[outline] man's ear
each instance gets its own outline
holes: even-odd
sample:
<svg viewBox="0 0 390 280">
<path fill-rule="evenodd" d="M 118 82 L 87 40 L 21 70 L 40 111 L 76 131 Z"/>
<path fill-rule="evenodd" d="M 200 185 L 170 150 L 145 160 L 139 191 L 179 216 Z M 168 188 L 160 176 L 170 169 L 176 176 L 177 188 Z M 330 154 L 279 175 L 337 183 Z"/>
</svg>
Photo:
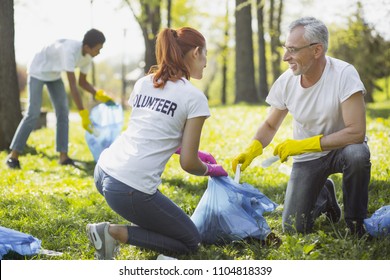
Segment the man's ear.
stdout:
<svg viewBox="0 0 390 280">
<path fill-rule="evenodd" d="M 321 44 L 319 44 L 315 46 L 315 57 L 317 58 L 321 56 L 323 54 L 324 50 L 323 45 Z"/>
</svg>

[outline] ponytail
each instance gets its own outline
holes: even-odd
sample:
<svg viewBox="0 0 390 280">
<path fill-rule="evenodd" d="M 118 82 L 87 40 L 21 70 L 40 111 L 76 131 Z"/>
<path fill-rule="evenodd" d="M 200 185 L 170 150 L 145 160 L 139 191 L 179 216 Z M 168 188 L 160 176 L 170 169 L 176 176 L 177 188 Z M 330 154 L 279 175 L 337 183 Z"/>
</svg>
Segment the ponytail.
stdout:
<svg viewBox="0 0 390 280">
<path fill-rule="evenodd" d="M 205 40 L 202 34 L 193 28 L 188 27 L 184 27 L 177 30 L 166 28 L 158 33 L 156 43 L 156 51 L 157 65 L 150 68 L 149 73 L 154 73 L 153 82 L 155 88 L 163 88 L 168 81 L 172 81 L 174 82 L 183 78 L 190 79 L 190 73 L 184 59 L 185 55 L 192 49 L 198 47 L 201 49 L 205 47 Z"/>
</svg>

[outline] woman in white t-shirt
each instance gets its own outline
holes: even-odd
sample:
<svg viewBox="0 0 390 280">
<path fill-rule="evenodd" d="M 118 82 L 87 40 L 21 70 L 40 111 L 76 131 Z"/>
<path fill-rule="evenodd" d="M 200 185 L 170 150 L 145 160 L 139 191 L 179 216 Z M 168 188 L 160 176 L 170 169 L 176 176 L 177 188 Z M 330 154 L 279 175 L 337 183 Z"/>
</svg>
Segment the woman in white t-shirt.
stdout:
<svg viewBox="0 0 390 280">
<path fill-rule="evenodd" d="M 190 78 L 201 79 L 207 62 L 207 52 L 205 39 L 199 32 L 191 28 L 186 27 L 175 30 L 165 29 L 158 34 L 156 45 L 157 66 L 151 69 L 150 74 L 137 81 L 130 97 L 129 104 L 133 107 L 128 128 L 110 147 L 102 152 L 95 169 L 95 184 L 111 208 L 134 225 L 111 225 L 107 222 L 87 225 L 87 233 L 96 250 L 98 259 L 113 259 L 117 241 L 162 252 L 187 253 L 196 251 L 201 240 L 196 227 L 186 213 L 157 189 L 161 182 L 161 175 L 169 158 L 176 152 L 180 154 L 180 164 L 183 169 L 192 174 L 202 176 L 227 176 L 226 172 L 210 154 L 198 151 L 201 133 L 204 122 L 210 115 L 207 99 L 204 94 L 189 82 Z"/>
</svg>

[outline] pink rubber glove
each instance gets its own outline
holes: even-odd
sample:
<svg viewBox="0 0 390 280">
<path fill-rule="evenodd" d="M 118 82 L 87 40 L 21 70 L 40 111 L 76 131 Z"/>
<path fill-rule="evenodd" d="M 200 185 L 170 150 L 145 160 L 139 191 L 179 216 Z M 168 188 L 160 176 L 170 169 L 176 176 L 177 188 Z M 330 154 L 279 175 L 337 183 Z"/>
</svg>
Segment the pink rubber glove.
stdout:
<svg viewBox="0 0 390 280">
<path fill-rule="evenodd" d="M 198 156 L 201 161 L 205 163 L 216 164 L 217 162 L 213 156 L 210 153 L 202 151 L 198 151 Z M 180 154 L 181 150 L 181 148 L 178 148 L 175 153 L 178 154 Z"/>
<path fill-rule="evenodd" d="M 198 151 L 198 156 L 202 162 L 211 164 L 215 164 L 218 162 L 215 159 L 210 153 L 202 151 Z"/>
<path fill-rule="evenodd" d="M 205 163 L 207 170 L 204 176 L 216 177 L 223 176 L 228 176 L 228 173 L 224 170 L 222 166 L 217 164 L 213 164 Z"/>
</svg>

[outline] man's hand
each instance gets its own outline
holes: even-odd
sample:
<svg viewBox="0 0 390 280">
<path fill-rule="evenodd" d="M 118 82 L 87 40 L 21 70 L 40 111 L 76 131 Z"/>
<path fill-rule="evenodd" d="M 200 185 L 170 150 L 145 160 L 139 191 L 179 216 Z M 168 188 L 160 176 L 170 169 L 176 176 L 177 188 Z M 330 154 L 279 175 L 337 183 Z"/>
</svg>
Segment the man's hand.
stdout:
<svg viewBox="0 0 390 280">
<path fill-rule="evenodd" d="M 107 103 L 108 105 L 113 104 L 115 104 L 114 100 L 108 95 L 103 91 L 105 90 L 99 89 L 101 90 L 97 90 L 95 94 L 95 99 L 100 102 Z"/>
<path fill-rule="evenodd" d="M 93 132 L 93 126 L 89 117 L 89 111 L 85 109 L 79 111 L 79 114 L 82 120 L 82 125 L 84 129 L 88 131 L 88 132 L 92 134 Z"/>
<path fill-rule="evenodd" d="M 241 166 L 241 171 L 243 171 L 248 167 L 255 157 L 260 156 L 263 152 L 263 147 L 261 142 L 255 139 L 254 139 L 244 152 L 235 157 L 232 162 L 232 166 L 233 172 L 235 172 L 237 167 L 237 164 L 239 163 L 243 164 Z"/>
<path fill-rule="evenodd" d="M 299 155 L 304 153 L 315 152 L 321 152 L 322 150 L 320 140 L 323 135 L 319 135 L 301 140 L 294 140 L 290 139 L 286 140 L 278 145 L 276 147 L 273 154 L 279 156 L 281 161 L 282 162 L 286 161 L 289 156 Z"/>
</svg>

